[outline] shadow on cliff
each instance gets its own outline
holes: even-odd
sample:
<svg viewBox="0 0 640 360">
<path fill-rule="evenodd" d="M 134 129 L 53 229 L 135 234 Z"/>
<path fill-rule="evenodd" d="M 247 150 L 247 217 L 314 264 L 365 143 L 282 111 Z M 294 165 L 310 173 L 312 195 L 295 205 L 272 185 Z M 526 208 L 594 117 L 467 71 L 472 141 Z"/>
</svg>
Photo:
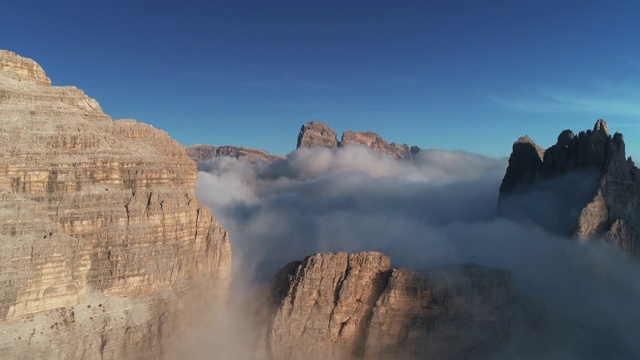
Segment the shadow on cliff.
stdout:
<svg viewBox="0 0 640 360">
<path fill-rule="evenodd" d="M 595 182 L 591 176 L 565 177 L 542 185 L 530 196 L 524 196 L 506 205 L 507 217 L 497 216 L 498 189 L 506 168 L 506 161 L 458 151 L 425 150 L 410 160 L 395 160 L 361 147 L 354 146 L 336 150 L 322 148 L 300 149 L 290 154 L 287 159 L 270 164 L 251 164 L 227 158 L 217 158 L 202 164 L 196 191 L 200 199 L 211 207 L 214 214 L 231 233 L 234 255 L 235 279 L 241 292 L 268 280 L 286 263 L 316 252 L 357 251 L 377 250 L 390 255 L 394 266 L 418 269 L 453 263 L 471 262 L 512 271 L 517 294 L 529 298 L 544 313 L 547 320 L 545 340 L 540 340 L 538 356 L 546 358 L 640 357 L 640 346 L 634 338 L 636 324 L 640 322 L 640 313 L 636 305 L 640 298 L 640 267 L 636 261 L 610 246 L 596 242 L 585 243 L 556 234 L 570 232 L 569 224 L 576 216 L 575 211 Z M 535 221 L 523 221 L 522 210 L 538 214 Z M 521 333 L 515 323 L 514 333 Z"/>
</svg>

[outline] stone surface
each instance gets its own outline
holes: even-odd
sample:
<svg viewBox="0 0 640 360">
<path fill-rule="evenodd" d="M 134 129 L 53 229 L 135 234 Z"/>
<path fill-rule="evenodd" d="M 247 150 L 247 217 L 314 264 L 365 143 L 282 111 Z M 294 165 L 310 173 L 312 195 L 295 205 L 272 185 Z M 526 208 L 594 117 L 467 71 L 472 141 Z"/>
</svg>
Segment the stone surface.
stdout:
<svg viewBox="0 0 640 360">
<path fill-rule="evenodd" d="M 625 144 L 622 134 L 616 133 L 611 137 L 606 121 L 599 119 L 592 130 L 582 131 L 577 136 L 570 130 L 563 131 L 558 137 L 557 143 L 544 152 L 543 162 L 535 155 L 539 153 L 539 148 L 529 139 L 516 142 L 509 160 L 509 165 L 500 189 L 501 202 L 511 194 L 528 191 L 534 183 L 585 170 L 597 173 L 599 180 L 590 197 L 592 199 L 582 208 L 573 232 L 583 240 L 596 236 L 603 236 L 624 250 L 636 256 L 640 256 L 640 172 L 631 159 L 625 159 Z"/>
<path fill-rule="evenodd" d="M 186 148 L 187 155 L 196 162 L 199 162 L 218 157 L 232 157 L 241 160 L 248 161 L 252 163 L 263 161 L 267 163 L 271 163 L 278 160 L 284 159 L 286 157 L 277 155 L 271 154 L 265 150 L 239 146 L 216 146 L 204 144 L 196 144 Z"/>
<path fill-rule="evenodd" d="M 336 132 L 327 125 L 321 122 L 312 121 L 302 125 L 298 138 L 296 148 L 309 148 L 318 146 L 330 148 L 334 148 L 338 147 L 337 135 Z"/>
<path fill-rule="evenodd" d="M 390 268 L 390 259 L 377 251 L 349 255 L 345 253 L 315 254 L 301 261 L 291 263 L 281 270 L 273 281 L 271 290 L 272 312 L 265 330 L 260 358 L 279 359 L 360 359 L 493 358 L 510 342 L 509 323 L 527 312 L 513 295 L 511 273 L 471 264 L 448 266 L 420 272 Z M 530 321 L 531 325 L 537 325 L 536 321 Z"/>
<path fill-rule="evenodd" d="M 103 359 L 158 358 L 172 341 L 171 335 L 180 323 L 180 312 L 199 301 L 220 301 L 227 295 L 231 273 L 231 251 L 228 234 L 211 215 L 209 209 L 200 205 L 193 192 L 198 170 L 180 145 L 163 132 L 132 120 L 114 121 L 102 112 L 98 103 L 74 87 L 53 87 L 35 62 L 5 51 L 0 52 L 0 216 L 0 358 L 66 358 Z"/>
</svg>

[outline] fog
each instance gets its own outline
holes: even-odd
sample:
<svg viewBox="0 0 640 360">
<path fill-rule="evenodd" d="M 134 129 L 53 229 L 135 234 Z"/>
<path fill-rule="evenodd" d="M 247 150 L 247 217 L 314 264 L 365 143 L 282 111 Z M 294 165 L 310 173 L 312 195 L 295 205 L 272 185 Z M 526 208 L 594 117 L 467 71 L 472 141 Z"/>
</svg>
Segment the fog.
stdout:
<svg viewBox="0 0 640 360">
<path fill-rule="evenodd" d="M 231 158 L 217 158 L 201 163 L 196 193 L 230 233 L 234 254 L 234 279 L 241 292 L 264 283 L 289 261 L 300 259 L 315 252 L 356 251 L 378 250 L 392 256 L 392 266 L 419 269 L 445 264 L 469 262 L 513 271 L 516 295 L 530 299 L 549 321 L 548 349 L 543 349 L 543 357 L 567 358 L 640 357 L 640 345 L 636 340 L 637 326 L 640 322 L 640 312 L 637 305 L 640 300 L 640 268 L 638 261 L 600 241 L 582 242 L 569 236 L 581 205 L 588 200 L 597 180 L 594 174 L 584 173 L 556 179 L 539 187 L 529 194 L 516 197 L 497 215 L 498 189 L 507 165 L 506 159 L 494 159 L 462 151 L 424 150 L 411 160 L 395 160 L 364 147 L 350 146 L 339 149 L 316 148 L 295 150 L 284 160 L 269 164 L 252 164 Z"/>
</svg>

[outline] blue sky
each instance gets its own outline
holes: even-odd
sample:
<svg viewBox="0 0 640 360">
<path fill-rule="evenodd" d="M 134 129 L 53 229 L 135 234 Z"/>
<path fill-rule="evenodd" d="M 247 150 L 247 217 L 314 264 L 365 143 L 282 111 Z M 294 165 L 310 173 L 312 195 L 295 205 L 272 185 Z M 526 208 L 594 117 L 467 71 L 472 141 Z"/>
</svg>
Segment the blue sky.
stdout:
<svg viewBox="0 0 640 360">
<path fill-rule="evenodd" d="M 544 148 L 553 144 L 559 131 L 569 128 L 575 131 L 591 128 L 599 117 L 607 120 L 611 130 L 624 133 L 629 154 L 638 159 L 640 151 L 640 1 L 534 1 L 516 0 L 494 1 L 248 1 L 26 1 L 5 1 L 0 12 L 0 47 L 37 60 L 56 85 L 75 85 L 99 101 L 105 112 L 115 118 L 134 118 L 164 130 L 184 145 L 199 143 L 245 145 L 283 154 L 293 150 L 300 125 L 311 120 L 324 121 L 336 130 L 375 131 L 388 140 L 428 148 L 461 149 L 491 156 L 509 156 L 513 141 L 527 133 Z"/>
</svg>

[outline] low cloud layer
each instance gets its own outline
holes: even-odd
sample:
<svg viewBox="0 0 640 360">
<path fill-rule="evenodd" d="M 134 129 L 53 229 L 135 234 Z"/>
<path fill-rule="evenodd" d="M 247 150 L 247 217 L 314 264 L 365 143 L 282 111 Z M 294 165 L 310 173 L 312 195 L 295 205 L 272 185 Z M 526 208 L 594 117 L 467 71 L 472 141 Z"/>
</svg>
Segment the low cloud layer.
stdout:
<svg viewBox="0 0 640 360">
<path fill-rule="evenodd" d="M 412 160 L 395 160 L 364 147 L 350 146 L 339 150 L 320 148 L 295 150 L 287 159 L 271 164 L 250 164 L 230 158 L 216 158 L 202 164 L 196 191 L 199 197 L 231 233 L 234 255 L 236 279 L 246 285 L 264 282 L 286 263 L 317 252 L 378 250 L 390 255 L 394 266 L 418 269 L 452 263 L 471 262 L 513 271 L 517 294 L 530 299 L 553 318 L 557 344 L 551 346 L 548 355 L 565 357 L 640 356 L 640 346 L 635 339 L 636 324 L 640 323 L 640 285 L 636 280 L 640 275 L 638 261 L 598 241 L 585 243 L 559 235 L 571 227 L 574 216 L 553 212 L 532 221 L 524 216 L 497 217 L 498 188 L 507 165 L 505 159 L 493 159 L 461 151 L 425 150 Z M 591 179 L 587 177 L 561 179 L 543 189 L 546 195 L 519 199 L 516 205 L 539 209 L 553 209 L 560 202 L 584 201 L 585 191 L 590 191 Z M 584 189 L 574 186 L 577 180 L 584 180 Z"/>
</svg>

